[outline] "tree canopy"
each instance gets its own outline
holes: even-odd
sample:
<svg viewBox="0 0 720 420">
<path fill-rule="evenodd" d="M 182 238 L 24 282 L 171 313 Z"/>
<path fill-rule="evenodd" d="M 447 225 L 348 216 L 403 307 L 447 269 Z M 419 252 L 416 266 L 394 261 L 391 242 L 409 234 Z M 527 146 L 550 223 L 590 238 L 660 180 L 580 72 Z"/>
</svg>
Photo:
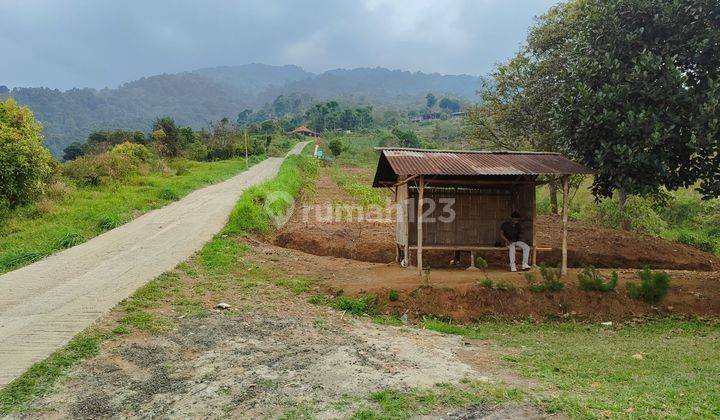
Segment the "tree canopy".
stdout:
<svg viewBox="0 0 720 420">
<path fill-rule="evenodd" d="M 700 183 L 700 190 L 707 196 L 720 196 L 720 10 L 715 0 L 575 0 L 555 7 L 539 19 L 528 35 L 526 47 L 508 63 L 498 68 L 483 95 L 484 104 L 470 112 L 469 127 L 476 138 L 503 143 L 511 147 L 526 145 L 538 150 L 558 150 L 570 154 L 596 170 L 592 191 L 598 196 L 609 196 L 616 190 L 633 194 L 654 194 L 662 188 L 673 189 Z"/>
</svg>

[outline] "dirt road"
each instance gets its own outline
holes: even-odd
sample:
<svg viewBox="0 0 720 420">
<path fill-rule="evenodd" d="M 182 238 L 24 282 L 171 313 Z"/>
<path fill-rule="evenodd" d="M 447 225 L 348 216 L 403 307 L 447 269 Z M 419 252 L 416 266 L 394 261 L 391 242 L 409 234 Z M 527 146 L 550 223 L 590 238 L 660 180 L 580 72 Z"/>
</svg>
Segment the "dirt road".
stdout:
<svg viewBox="0 0 720 420">
<path fill-rule="evenodd" d="M 251 186 L 276 176 L 283 158 L 269 158 L 246 171 L 224 182 L 195 191 L 179 201 L 141 216 L 133 221 L 82 244 L 15 271 L 0 276 L 0 388 L 9 383 L 35 363 L 45 358 L 142 285 L 188 258 L 225 225 L 228 216 L 241 192 Z M 299 143 L 289 154 L 298 154 L 306 143 Z"/>
</svg>

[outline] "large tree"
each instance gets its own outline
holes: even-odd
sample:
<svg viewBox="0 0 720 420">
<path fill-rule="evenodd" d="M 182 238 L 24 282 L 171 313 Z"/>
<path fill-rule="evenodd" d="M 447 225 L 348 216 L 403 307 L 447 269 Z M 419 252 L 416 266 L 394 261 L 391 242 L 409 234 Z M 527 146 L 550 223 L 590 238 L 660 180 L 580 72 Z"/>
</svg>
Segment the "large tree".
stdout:
<svg viewBox="0 0 720 420">
<path fill-rule="evenodd" d="M 429 92 L 426 96 L 426 104 L 429 109 L 432 109 L 435 105 L 437 103 L 437 99 L 434 94 L 430 93 Z"/>
<path fill-rule="evenodd" d="M 566 41 L 566 64 L 560 72 L 554 112 L 554 121 L 559 133 L 582 160 L 598 171 L 593 188 L 596 195 L 609 196 L 616 189 L 624 193 L 653 194 L 661 187 L 674 189 L 700 182 L 700 189 L 707 196 L 720 196 L 720 84 L 720 6 L 716 0 L 623 0 L 603 1 L 598 0 L 570 4 L 564 14 L 578 23 L 574 28 L 574 35 Z"/>
<path fill-rule="evenodd" d="M 506 118 L 517 124 L 500 124 L 504 129 L 528 131 L 512 138 L 526 138 L 541 148 L 549 148 L 570 153 L 597 171 L 593 186 L 595 196 L 610 196 L 616 190 L 624 194 L 654 194 L 662 188 L 673 189 L 700 183 L 700 190 L 707 196 L 720 196 L 720 8 L 716 0 L 576 0 L 555 7 L 539 20 L 528 36 L 527 47 L 508 66 L 516 65 L 518 73 L 510 87 L 518 98 L 502 103 Z M 502 89 L 502 77 L 492 80 Z"/>
</svg>

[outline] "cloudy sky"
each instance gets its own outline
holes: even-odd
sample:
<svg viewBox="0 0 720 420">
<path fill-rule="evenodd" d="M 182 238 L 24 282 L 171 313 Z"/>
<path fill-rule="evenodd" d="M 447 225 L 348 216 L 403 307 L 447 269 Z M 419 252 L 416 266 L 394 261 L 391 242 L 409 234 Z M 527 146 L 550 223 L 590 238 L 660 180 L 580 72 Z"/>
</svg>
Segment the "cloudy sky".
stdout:
<svg viewBox="0 0 720 420">
<path fill-rule="evenodd" d="M 486 74 L 494 64 L 511 56 L 521 44 L 535 16 L 543 13 L 557 1 L 550 0 L 197 0 L 0 0 L 0 86 L 46 86 L 64 89 L 75 87 L 114 87 L 123 82 L 152 74 L 177 72 L 204 67 L 260 62 L 270 64 L 297 64 L 309 71 L 320 72 L 328 69 L 381 66 L 396 69 L 453 74 Z"/>
</svg>

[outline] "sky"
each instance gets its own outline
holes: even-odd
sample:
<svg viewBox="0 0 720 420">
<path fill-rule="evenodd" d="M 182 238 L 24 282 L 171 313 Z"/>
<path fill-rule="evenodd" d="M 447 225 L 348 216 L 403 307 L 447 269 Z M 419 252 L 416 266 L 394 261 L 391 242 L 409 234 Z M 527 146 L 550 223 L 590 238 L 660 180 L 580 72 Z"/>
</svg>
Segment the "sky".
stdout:
<svg viewBox="0 0 720 420">
<path fill-rule="evenodd" d="M 31 87 L 44 86 L 63 89 L 75 87 L 112 87 L 144 76 L 193 70 L 198 68 L 251 63 L 294 64 L 316 73 L 335 68 L 375 67 L 450 74 L 486 75 L 497 63 L 507 60 L 520 48 L 534 19 L 555 4 L 554 0 L 152 0 L 0 0 L 0 85 Z"/>
</svg>

